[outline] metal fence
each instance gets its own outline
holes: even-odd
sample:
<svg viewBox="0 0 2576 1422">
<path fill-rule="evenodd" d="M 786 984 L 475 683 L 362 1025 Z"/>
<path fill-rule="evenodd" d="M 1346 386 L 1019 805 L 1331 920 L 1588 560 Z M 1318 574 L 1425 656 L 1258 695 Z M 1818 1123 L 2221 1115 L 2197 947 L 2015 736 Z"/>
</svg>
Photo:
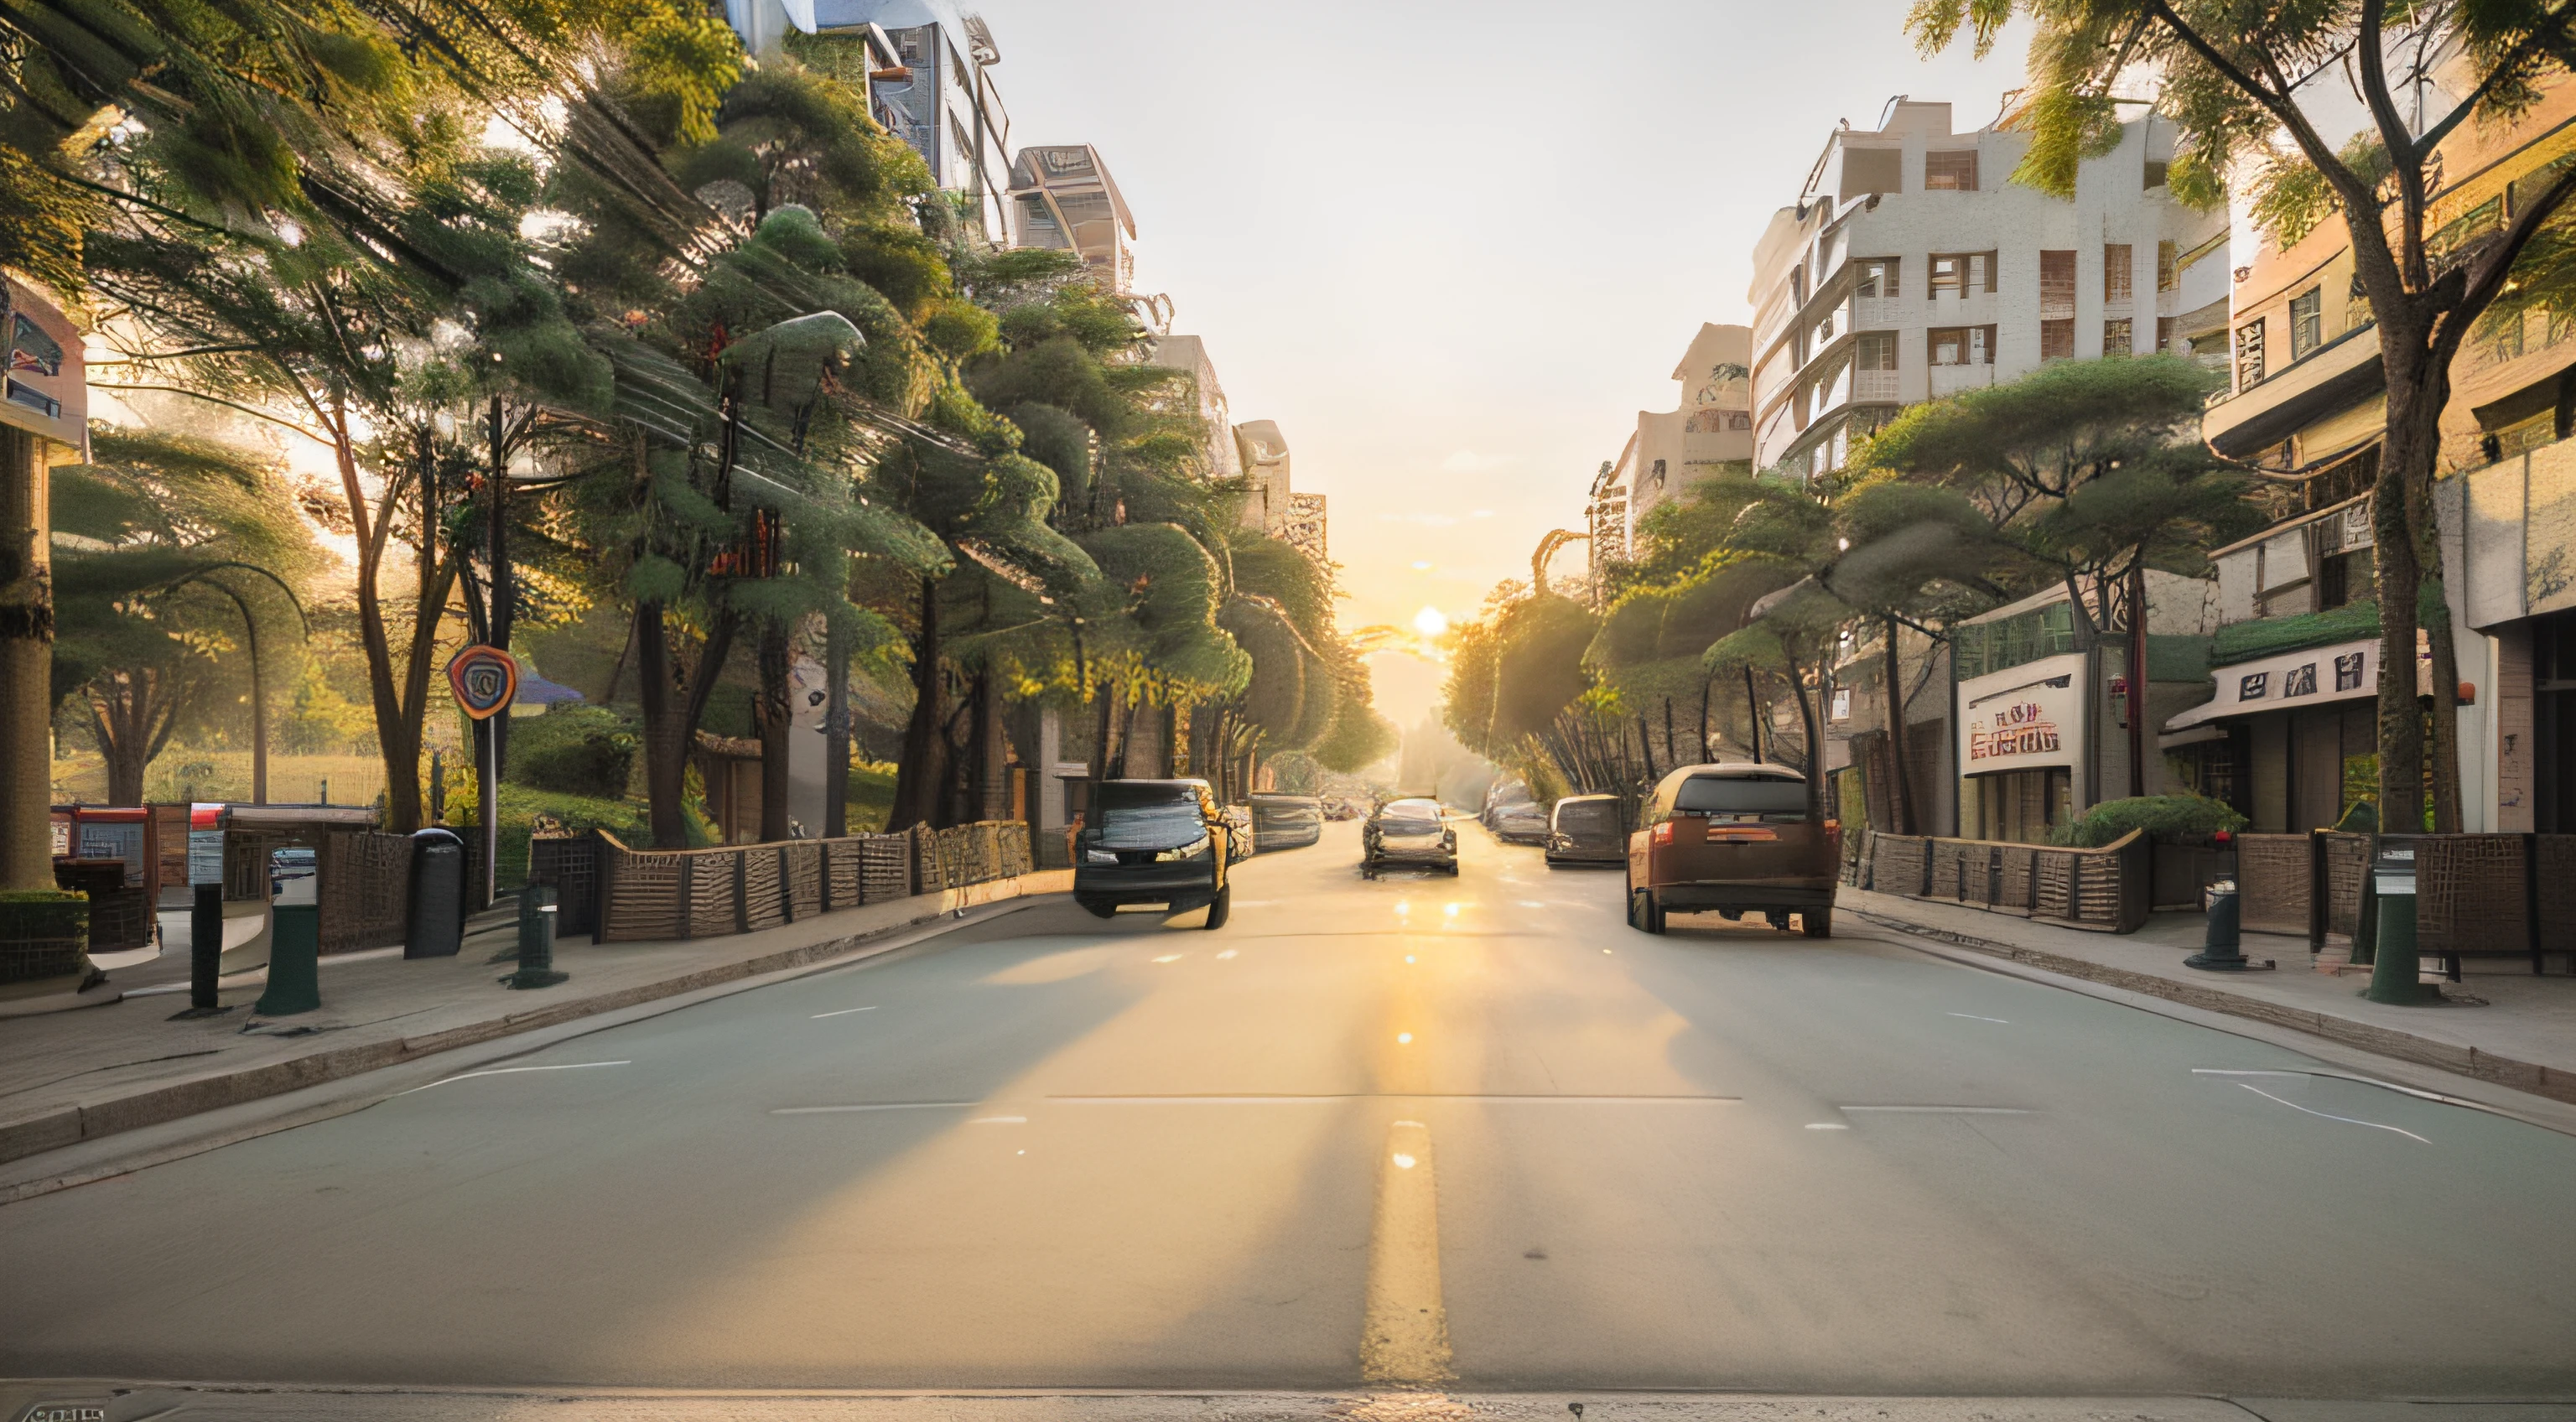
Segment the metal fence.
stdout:
<svg viewBox="0 0 2576 1422">
<path fill-rule="evenodd" d="M 2105 847 L 2086 849 L 1916 836 L 1872 835 L 1869 883 L 1877 891 L 1948 902 L 2091 930 L 2129 934 L 2146 923 L 2151 907 L 2152 848 L 2143 833 L 2134 831 Z"/>
</svg>

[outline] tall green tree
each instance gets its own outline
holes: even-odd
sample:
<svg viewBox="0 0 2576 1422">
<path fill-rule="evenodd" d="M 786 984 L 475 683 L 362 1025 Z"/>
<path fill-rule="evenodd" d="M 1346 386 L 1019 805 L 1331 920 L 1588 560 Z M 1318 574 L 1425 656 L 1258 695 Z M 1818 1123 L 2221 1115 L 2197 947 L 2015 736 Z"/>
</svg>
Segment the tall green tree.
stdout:
<svg viewBox="0 0 2576 1422">
<path fill-rule="evenodd" d="M 2576 66 L 2566 7 L 2543 0 L 2405 7 L 2351 0 L 2254 10 L 2217 0 L 1916 0 L 1905 25 L 1927 55 L 1969 37 L 1981 56 L 2016 12 L 2033 20 L 2027 112 L 2033 143 L 2015 179 L 2071 196 L 2080 159 L 2116 142 L 2115 104 L 2123 87 L 2152 82 L 2155 109 L 2184 135 L 2169 178 L 2176 196 L 2213 207 L 2228 199 L 2231 180 L 2268 234 L 2286 246 L 2319 222 L 2340 217 L 2349 233 L 2356 280 L 2368 300 L 2387 386 L 2384 441 L 2374 502 L 2381 637 L 2378 731 L 2381 804 L 2414 804 L 2426 782 L 2425 722 L 2416 698 L 2417 629 L 2425 629 L 2432 652 L 2434 826 L 2445 833 L 2460 829 L 2456 665 L 2431 491 L 2455 357 L 2482 317 L 2506 290 L 2526 249 L 2576 192 L 2576 163 L 2518 187 L 2514 213 L 2493 230 L 2445 236 L 2432 222 L 2445 143 L 2465 124 L 2511 121 Z M 2333 126 L 2357 96 L 2370 121 L 2359 133 L 2340 137 Z"/>
</svg>

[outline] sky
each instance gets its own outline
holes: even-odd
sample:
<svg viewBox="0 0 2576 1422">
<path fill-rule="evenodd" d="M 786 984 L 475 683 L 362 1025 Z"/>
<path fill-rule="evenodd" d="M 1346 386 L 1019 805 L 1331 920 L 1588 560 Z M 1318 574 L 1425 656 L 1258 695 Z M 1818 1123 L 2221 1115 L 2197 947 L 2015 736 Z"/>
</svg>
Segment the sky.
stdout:
<svg viewBox="0 0 2576 1422">
<path fill-rule="evenodd" d="M 1424 606 L 1467 619 L 1500 579 L 1527 576 L 1532 547 L 1549 528 L 1581 526 L 1586 487 L 1601 461 L 1616 457 L 1640 409 L 1675 409 L 1674 365 L 1702 322 L 1749 322 L 1750 251 L 1774 211 L 1792 201 L 1838 119 L 1870 129 L 1892 95 L 1952 100 L 1962 129 L 1986 122 L 2022 76 L 2017 33 L 1981 64 L 1961 49 L 1927 63 L 1901 34 L 1906 1 L 1591 0 L 1584 5 L 1323 0 L 979 0 L 1004 59 L 993 75 L 1010 115 L 1012 145 L 1088 142 L 1100 149 L 1138 223 L 1136 289 L 1173 296 L 1177 331 L 1204 337 L 1237 420 L 1276 419 L 1291 446 L 1295 487 L 1328 495 L 1330 552 L 1342 566 L 1342 626 L 1413 622 Z M 1405 656 L 1374 657 L 1380 709 L 1410 726 L 1435 699 L 1438 671 Z M 1579 544 L 1561 554 L 1560 572 L 1581 566 Z"/>
</svg>

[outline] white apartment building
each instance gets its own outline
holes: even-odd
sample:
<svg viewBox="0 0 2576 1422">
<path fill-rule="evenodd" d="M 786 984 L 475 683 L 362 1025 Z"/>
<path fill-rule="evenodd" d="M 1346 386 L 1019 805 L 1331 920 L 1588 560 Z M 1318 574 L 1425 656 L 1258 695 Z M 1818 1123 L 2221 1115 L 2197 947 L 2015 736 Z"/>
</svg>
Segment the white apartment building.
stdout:
<svg viewBox="0 0 2576 1422">
<path fill-rule="evenodd" d="M 1021 148 L 1010 169 L 1014 246 L 1073 251 L 1116 292 L 1129 292 L 1133 279 L 1135 222 L 1104 161 L 1090 145 L 1050 145 Z"/>
<path fill-rule="evenodd" d="M 972 197 L 984 240 L 997 246 L 1008 241 L 1013 229 L 1009 212 L 1009 119 L 989 72 L 1002 58 L 982 17 L 961 13 L 947 0 L 724 0 L 726 18 L 755 57 L 784 50 L 846 79 L 864 76 L 871 114 L 924 158 L 939 189 Z"/>
<path fill-rule="evenodd" d="M 1795 204 L 1776 213 L 1755 251 L 1752 397 L 1757 467 L 1785 467 L 1810 477 L 1844 466 L 1852 438 L 1878 427 L 1902 405 L 2020 377 L 2048 360 L 2167 350 L 2188 355 L 2194 338 L 2225 331 L 2228 298 L 2227 213 L 2195 213 L 2173 200 L 2165 182 L 2176 130 L 2150 117 L 2125 124 L 2116 149 L 2082 162 L 2071 201 L 2008 181 L 2030 141 L 2004 118 L 1975 131 L 1953 132 L 1951 105 L 1900 98 L 1890 102 L 1878 131 L 1844 128 L 1831 135 Z"/>
</svg>

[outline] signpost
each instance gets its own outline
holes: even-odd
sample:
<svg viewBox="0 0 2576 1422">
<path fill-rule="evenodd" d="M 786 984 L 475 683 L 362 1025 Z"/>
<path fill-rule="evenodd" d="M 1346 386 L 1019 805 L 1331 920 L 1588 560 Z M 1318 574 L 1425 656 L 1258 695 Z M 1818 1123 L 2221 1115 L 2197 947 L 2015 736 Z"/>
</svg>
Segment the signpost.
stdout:
<svg viewBox="0 0 2576 1422">
<path fill-rule="evenodd" d="M 452 691 L 465 716 L 482 723 L 507 710 L 515 697 L 520 672 L 514 658 L 506 650 L 477 644 L 463 649 L 450 662 L 447 672 Z M 496 894 L 498 797 L 497 737 L 486 733 L 478 737 L 478 810 L 483 853 L 479 903 L 489 906 Z"/>
</svg>

